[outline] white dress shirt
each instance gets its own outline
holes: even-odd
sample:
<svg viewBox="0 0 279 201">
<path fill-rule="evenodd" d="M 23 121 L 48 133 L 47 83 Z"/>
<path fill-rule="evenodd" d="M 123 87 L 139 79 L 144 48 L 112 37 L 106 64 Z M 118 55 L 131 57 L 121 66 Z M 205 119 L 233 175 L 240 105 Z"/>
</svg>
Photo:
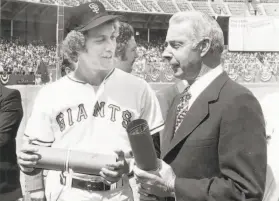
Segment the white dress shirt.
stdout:
<svg viewBox="0 0 279 201">
<path fill-rule="evenodd" d="M 203 75 L 199 78 L 191 85 L 189 89 L 189 93 L 191 94 L 191 100 L 190 98 L 189 103 L 188 110 L 201 93 L 223 72 L 223 68 L 222 65 L 220 65 L 215 68 L 209 71 L 205 74 Z M 182 93 L 188 85 L 188 82 L 185 80 L 183 80 L 179 82 L 178 81 L 177 86 L 179 93 Z"/>
</svg>

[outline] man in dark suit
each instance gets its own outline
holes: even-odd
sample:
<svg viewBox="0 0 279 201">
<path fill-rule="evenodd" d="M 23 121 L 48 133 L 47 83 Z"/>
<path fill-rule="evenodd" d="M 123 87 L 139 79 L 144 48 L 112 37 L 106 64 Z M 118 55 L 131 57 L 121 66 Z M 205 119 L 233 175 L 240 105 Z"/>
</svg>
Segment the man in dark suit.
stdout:
<svg viewBox="0 0 279 201">
<path fill-rule="evenodd" d="M 221 63 L 221 55 L 223 50 L 224 42 L 222 30 L 214 19 L 202 13 L 196 11 L 175 13 L 170 20 L 166 41 L 167 45 L 163 55 L 170 63 L 174 71 L 174 75 L 181 80 L 187 80 L 184 92 L 176 96 L 168 113 L 162 137 L 161 156 L 162 160 L 158 159 L 159 167 L 156 173 L 148 172 L 135 167 L 134 172 L 139 183 L 139 190 L 143 199 L 152 200 L 163 198 L 167 200 L 188 201 L 262 201 L 265 185 L 267 156 L 266 149 L 266 140 L 264 119 L 261 108 L 257 100 L 249 90 L 231 80 L 223 70 Z"/>
<path fill-rule="evenodd" d="M 21 96 L 19 91 L 14 89 L 10 89 L 4 86 L 0 82 L 0 201 L 14 201 L 22 197 L 20 182 L 20 173 L 19 168 L 17 163 L 16 148 L 16 137 L 17 133 L 21 120 L 23 116 L 23 110 L 21 100 Z"/>
</svg>

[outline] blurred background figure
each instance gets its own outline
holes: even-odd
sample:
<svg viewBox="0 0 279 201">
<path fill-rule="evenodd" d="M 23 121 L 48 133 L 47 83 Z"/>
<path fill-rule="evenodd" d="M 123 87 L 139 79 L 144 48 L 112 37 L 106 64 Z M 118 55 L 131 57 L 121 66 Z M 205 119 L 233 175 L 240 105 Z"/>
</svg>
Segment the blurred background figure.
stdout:
<svg viewBox="0 0 279 201">
<path fill-rule="evenodd" d="M 132 67 L 137 57 L 138 57 L 137 52 L 137 44 L 135 40 L 134 34 L 134 30 L 132 26 L 126 23 L 122 22 L 121 21 L 119 31 L 119 35 L 116 40 L 117 44 L 115 55 L 115 62 L 116 68 L 118 68 L 126 72 L 131 73 L 132 71 Z"/>
<path fill-rule="evenodd" d="M 61 71 L 61 77 L 62 77 L 68 74 L 74 70 L 75 68 L 74 64 L 70 63 L 65 57 L 62 62 Z"/>
</svg>

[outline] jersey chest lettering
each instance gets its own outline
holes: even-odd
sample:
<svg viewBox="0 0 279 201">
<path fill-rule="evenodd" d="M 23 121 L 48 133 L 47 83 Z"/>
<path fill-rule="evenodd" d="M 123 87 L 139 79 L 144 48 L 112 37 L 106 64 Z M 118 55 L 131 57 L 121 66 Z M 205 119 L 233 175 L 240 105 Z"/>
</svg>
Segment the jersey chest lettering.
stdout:
<svg viewBox="0 0 279 201">
<path fill-rule="evenodd" d="M 97 102 L 95 105 L 94 110 L 92 115 L 97 118 L 104 118 L 107 116 L 105 115 L 110 115 L 110 121 L 116 123 L 122 122 L 121 123 L 121 125 L 126 129 L 128 124 L 131 120 L 132 116 L 131 112 L 127 110 L 122 111 L 120 107 L 116 105 L 112 104 L 110 104 L 106 106 L 106 102 Z M 73 115 L 72 109 L 68 108 L 65 112 L 60 112 L 56 117 L 56 121 L 58 124 L 61 132 L 63 132 L 66 128 L 66 126 L 72 126 L 76 123 L 82 122 L 84 120 L 88 118 L 88 110 L 87 112 L 83 104 L 79 104 L 77 109 L 78 109 L 77 115 Z M 117 121 L 116 117 L 118 112 L 122 112 L 121 119 Z M 66 120 L 65 116 L 66 116 L 68 120 Z"/>
</svg>

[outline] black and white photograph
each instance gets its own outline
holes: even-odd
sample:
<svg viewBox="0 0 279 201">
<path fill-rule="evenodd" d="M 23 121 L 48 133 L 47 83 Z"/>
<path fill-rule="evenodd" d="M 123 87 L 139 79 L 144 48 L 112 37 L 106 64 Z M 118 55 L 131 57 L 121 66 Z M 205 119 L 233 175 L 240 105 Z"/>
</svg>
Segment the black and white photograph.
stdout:
<svg viewBox="0 0 279 201">
<path fill-rule="evenodd" d="M 0 0 L 0 201 L 279 201 L 279 0 Z"/>
</svg>

